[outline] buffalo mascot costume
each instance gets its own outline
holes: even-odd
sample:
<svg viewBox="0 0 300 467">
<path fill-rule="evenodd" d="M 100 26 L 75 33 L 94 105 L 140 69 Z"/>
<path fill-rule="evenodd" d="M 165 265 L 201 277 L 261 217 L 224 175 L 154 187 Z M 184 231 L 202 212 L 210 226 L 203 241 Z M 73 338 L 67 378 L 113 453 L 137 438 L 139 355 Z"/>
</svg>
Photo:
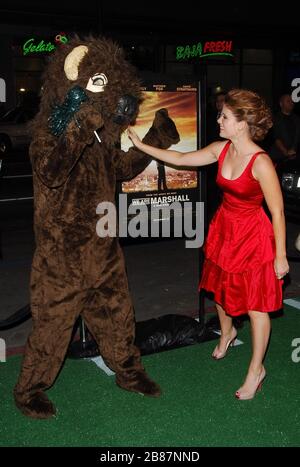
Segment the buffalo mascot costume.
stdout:
<svg viewBox="0 0 300 467">
<path fill-rule="evenodd" d="M 123 255 L 117 238 L 97 236 L 96 227 L 99 216 L 95 211 L 100 202 L 115 202 L 116 181 L 131 179 L 144 169 L 152 159 L 132 146 L 126 153 L 119 148 L 121 134 L 136 118 L 142 98 L 136 71 L 125 59 L 122 49 L 110 39 L 89 37 L 83 40 L 76 36 L 55 52 L 45 71 L 40 110 L 32 123 L 33 135 L 30 151 L 33 174 L 35 209 L 34 219 L 36 245 L 31 274 L 31 308 L 34 327 L 29 337 L 20 376 L 14 391 L 16 405 L 25 415 L 35 418 L 48 418 L 56 415 L 56 408 L 44 393 L 53 383 L 63 363 L 76 319 L 81 314 L 95 339 L 105 362 L 116 373 L 116 384 L 123 389 L 155 397 L 160 395 L 160 387 L 148 377 L 142 365 L 139 350 L 134 346 L 135 330 L 134 313 L 128 287 Z M 161 148 L 167 148 L 179 141 L 178 131 L 165 108 L 156 112 L 152 126 L 144 138 L 145 143 Z"/>
</svg>

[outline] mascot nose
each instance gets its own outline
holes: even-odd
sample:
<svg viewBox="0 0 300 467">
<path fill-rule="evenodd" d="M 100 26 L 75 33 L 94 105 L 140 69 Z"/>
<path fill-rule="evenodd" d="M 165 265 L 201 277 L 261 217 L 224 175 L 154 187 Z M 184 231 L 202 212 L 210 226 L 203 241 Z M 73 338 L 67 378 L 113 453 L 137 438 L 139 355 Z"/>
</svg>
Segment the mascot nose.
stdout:
<svg viewBox="0 0 300 467">
<path fill-rule="evenodd" d="M 129 124 L 134 116 L 136 115 L 138 108 L 138 99 L 135 97 L 131 95 L 125 95 L 119 98 L 116 110 L 113 117 L 113 121 L 118 124 L 121 125 L 126 124 L 124 123 Z"/>
</svg>

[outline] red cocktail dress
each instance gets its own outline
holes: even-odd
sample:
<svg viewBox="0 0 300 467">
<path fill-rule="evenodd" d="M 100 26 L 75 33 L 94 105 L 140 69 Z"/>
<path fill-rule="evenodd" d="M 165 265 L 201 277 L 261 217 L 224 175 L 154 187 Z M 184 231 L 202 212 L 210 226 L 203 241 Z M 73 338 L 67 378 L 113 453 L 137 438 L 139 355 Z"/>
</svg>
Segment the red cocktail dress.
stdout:
<svg viewBox="0 0 300 467">
<path fill-rule="evenodd" d="M 223 162 L 231 142 L 225 144 L 218 161 L 217 183 L 224 193 L 223 200 L 210 224 L 208 235 L 204 245 L 205 260 L 199 287 L 214 293 L 215 302 L 221 305 L 228 315 L 235 316 L 244 314 L 251 310 L 270 312 L 279 310 L 282 306 L 282 280 L 278 280 L 274 272 L 275 242 L 272 225 L 262 206 L 264 197 L 258 181 L 252 176 L 252 167 L 256 158 L 261 152 L 254 154 L 243 172 L 238 178 L 231 180 L 225 179 L 222 175 Z"/>
</svg>

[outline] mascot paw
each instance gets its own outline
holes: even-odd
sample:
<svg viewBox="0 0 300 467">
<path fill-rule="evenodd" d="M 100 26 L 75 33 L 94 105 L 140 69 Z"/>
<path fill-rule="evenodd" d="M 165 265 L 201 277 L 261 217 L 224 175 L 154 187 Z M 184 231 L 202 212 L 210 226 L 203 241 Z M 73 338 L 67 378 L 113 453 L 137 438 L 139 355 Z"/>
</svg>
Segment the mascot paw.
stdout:
<svg viewBox="0 0 300 467">
<path fill-rule="evenodd" d="M 168 149 L 172 145 L 176 144 L 180 141 L 180 137 L 175 124 L 173 120 L 169 117 L 167 109 L 163 108 L 156 112 L 154 120 L 152 126 L 147 134 L 143 140 L 144 143 L 148 144 L 164 149 Z"/>
<path fill-rule="evenodd" d="M 21 412 L 25 415 L 32 418 L 41 419 L 45 419 L 50 418 L 56 415 L 56 410 L 53 404 L 48 398 L 44 392 L 40 391 L 30 397 L 30 399 L 25 402 L 23 401 L 21 402 L 16 396 L 15 401 L 16 405 Z"/>
<path fill-rule="evenodd" d="M 74 137 L 75 140 L 79 139 L 86 142 L 87 144 L 91 144 L 95 138 L 94 131 L 103 127 L 103 120 L 99 112 L 95 109 L 93 105 L 87 104 L 83 104 L 79 111 L 74 116 L 72 120 L 68 126 L 68 132 L 69 138 Z"/>
<path fill-rule="evenodd" d="M 161 394 L 161 390 L 157 383 L 150 379 L 146 373 L 142 371 L 136 371 L 133 377 L 125 378 L 127 379 L 117 377 L 116 384 L 123 389 L 128 390 L 126 391 L 136 392 L 146 396 L 155 397 L 159 397 Z"/>
<path fill-rule="evenodd" d="M 49 127 L 50 131 L 53 135 L 58 136 L 64 132 L 67 125 L 75 115 L 78 111 L 82 102 L 86 101 L 88 98 L 84 90 L 79 86 L 75 86 L 69 90 L 65 99 L 62 105 L 56 105 L 53 110 L 49 118 Z"/>
</svg>

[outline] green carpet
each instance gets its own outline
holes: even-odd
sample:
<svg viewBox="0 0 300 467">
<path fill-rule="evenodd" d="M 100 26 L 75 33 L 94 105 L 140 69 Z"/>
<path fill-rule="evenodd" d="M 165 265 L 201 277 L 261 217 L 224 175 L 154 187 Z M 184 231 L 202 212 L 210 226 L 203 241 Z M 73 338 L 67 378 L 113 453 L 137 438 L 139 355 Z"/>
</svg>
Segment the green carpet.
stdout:
<svg viewBox="0 0 300 467">
<path fill-rule="evenodd" d="M 284 316 L 272 320 L 272 337 L 266 360 L 267 377 L 262 391 L 252 401 L 240 401 L 235 399 L 234 394 L 243 381 L 251 354 L 249 326 L 247 321 L 238 336 L 245 344 L 231 349 L 225 359 L 216 361 L 209 357 L 217 341 L 209 342 L 143 357 L 143 361 L 148 372 L 163 388 L 163 396 L 158 399 L 148 398 L 119 389 L 114 382 L 114 376 L 107 376 L 92 362 L 81 360 L 67 360 L 53 388 L 47 392 L 58 408 L 58 417 L 50 420 L 32 420 L 22 415 L 14 406 L 12 391 L 20 370 L 21 357 L 9 357 L 7 362 L 0 364 L 1 417 L 0 446 L 96 446 L 100 447 L 127 446 L 179 447 L 224 446 L 300 446 L 300 363 L 292 362 L 292 340 L 300 337 L 300 311 L 286 305 Z"/>
</svg>

